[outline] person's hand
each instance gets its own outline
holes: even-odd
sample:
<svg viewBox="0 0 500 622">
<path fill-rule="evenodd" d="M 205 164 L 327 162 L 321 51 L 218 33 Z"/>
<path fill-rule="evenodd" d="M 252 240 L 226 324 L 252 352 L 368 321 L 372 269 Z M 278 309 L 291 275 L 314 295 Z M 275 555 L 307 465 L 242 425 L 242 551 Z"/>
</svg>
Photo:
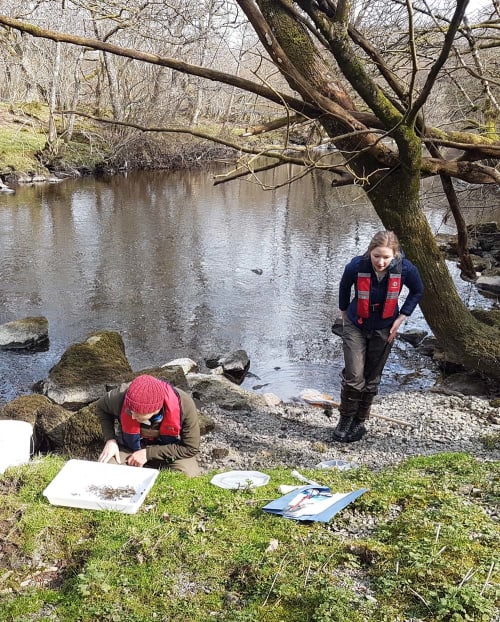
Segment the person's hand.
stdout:
<svg viewBox="0 0 500 622">
<path fill-rule="evenodd" d="M 347 319 L 347 311 L 345 310 L 343 311 L 341 311 L 341 317 L 343 321 L 346 321 Z"/>
<path fill-rule="evenodd" d="M 147 461 L 146 449 L 143 449 L 136 451 L 130 455 L 129 455 L 126 462 L 130 466 L 142 467 Z"/>
<path fill-rule="evenodd" d="M 394 340 L 399 329 L 401 325 L 407 318 L 407 316 L 400 314 L 393 323 L 390 330 L 389 336 L 387 340 L 388 343 L 392 343 Z"/>
<path fill-rule="evenodd" d="M 116 440 L 110 438 L 106 443 L 98 459 L 98 463 L 99 462 L 107 463 L 110 459 L 114 457 L 119 465 L 121 464 L 120 455 L 118 444 Z"/>
</svg>

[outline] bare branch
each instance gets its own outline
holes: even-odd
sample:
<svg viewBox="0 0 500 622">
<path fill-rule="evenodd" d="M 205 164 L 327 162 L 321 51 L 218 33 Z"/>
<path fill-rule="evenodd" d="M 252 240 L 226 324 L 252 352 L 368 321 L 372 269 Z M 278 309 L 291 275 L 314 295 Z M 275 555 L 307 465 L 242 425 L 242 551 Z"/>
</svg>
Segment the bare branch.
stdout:
<svg viewBox="0 0 500 622">
<path fill-rule="evenodd" d="M 419 96 L 412 107 L 405 116 L 406 122 L 411 125 L 415 120 L 419 112 L 424 105 L 428 98 L 441 69 L 448 57 L 453 44 L 456 33 L 461 23 L 467 7 L 469 0 L 458 0 L 456 9 L 448 29 L 446 33 L 441 51 L 436 61 L 429 72 L 428 76 Z"/>
</svg>

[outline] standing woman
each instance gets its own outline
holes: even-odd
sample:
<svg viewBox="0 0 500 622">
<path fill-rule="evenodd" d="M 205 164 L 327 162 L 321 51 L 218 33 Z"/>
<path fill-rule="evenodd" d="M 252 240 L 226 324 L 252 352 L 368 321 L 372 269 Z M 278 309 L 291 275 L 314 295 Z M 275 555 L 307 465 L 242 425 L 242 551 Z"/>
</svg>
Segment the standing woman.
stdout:
<svg viewBox="0 0 500 622">
<path fill-rule="evenodd" d="M 342 374 L 341 401 L 339 409 L 340 416 L 333 433 L 334 439 L 340 442 L 353 442 L 361 439 L 366 432 L 364 422 L 368 419 L 372 402 L 378 391 L 382 373 L 400 325 L 410 316 L 423 296 L 423 284 L 417 268 L 402 254 L 397 236 L 391 231 L 380 231 L 374 235 L 365 254 L 353 258 L 345 268 L 339 287 L 339 306 L 343 322 L 343 340 L 344 368 Z M 398 298 L 404 284 L 409 292 L 403 305 L 399 311 Z M 354 296 L 351 301 L 351 292 L 354 285 Z"/>
</svg>

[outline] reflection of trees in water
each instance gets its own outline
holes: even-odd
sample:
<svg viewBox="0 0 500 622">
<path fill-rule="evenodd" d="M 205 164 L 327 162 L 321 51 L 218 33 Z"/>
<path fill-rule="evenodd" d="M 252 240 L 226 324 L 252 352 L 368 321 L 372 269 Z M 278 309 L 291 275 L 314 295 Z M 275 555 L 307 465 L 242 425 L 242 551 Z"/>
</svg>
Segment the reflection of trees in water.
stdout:
<svg viewBox="0 0 500 622">
<path fill-rule="evenodd" d="M 330 327 L 337 312 L 337 286 L 345 263 L 354 255 L 364 251 L 373 232 L 381 227 L 373 209 L 359 198 L 355 188 L 331 189 L 327 175 L 312 175 L 290 186 L 268 191 L 244 181 L 213 188 L 211 175 L 200 171 L 188 173 L 134 173 L 113 178 L 112 182 L 86 179 L 69 182 L 64 192 L 52 194 L 50 210 L 43 193 L 21 188 L 13 201 L 0 210 L 0 229 L 9 233 L 0 251 L 4 271 L 0 291 L 3 308 L 17 316 L 44 315 L 49 318 L 51 345 L 49 353 L 27 363 L 11 357 L 5 371 L 5 383 L 11 383 L 10 377 L 27 378 L 26 386 L 44 376 L 44 369 L 54 364 L 65 349 L 97 329 L 115 329 L 123 335 L 127 355 L 135 370 L 182 356 L 196 358 L 244 347 L 252 360 L 252 371 L 271 375 L 271 391 L 280 386 L 304 386 L 305 378 L 337 382 L 336 366 L 342 358 L 338 339 L 331 336 Z M 279 182 L 287 171 L 273 171 L 274 180 Z M 23 196 L 30 209 L 22 208 Z M 251 271 L 262 268 L 262 275 Z"/>
</svg>

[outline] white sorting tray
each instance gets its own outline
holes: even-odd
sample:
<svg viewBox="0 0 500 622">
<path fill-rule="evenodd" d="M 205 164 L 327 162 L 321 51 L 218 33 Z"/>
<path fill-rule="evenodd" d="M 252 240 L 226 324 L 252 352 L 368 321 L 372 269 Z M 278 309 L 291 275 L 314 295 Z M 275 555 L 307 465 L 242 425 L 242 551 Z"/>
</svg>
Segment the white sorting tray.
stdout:
<svg viewBox="0 0 500 622">
<path fill-rule="evenodd" d="M 129 514 L 133 514 L 137 512 L 160 472 L 156 469 L 135 467 L 124 465 L 119 465 L 72 459 L 68 461 L 57 475 L 45 489 L 43 493 L 51 504 L 55 505 L 98 510 L 111 510 Z"/>
</svg>

